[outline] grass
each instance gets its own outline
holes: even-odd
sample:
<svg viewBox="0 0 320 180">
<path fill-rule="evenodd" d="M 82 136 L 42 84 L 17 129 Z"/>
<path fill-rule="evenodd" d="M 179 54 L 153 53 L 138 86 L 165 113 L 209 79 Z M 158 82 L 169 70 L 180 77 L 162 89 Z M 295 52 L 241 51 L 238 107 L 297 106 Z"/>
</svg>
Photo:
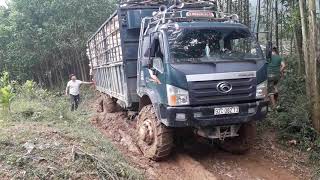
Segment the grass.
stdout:
<svg viewBox="0 0 320 180">
<path fill-rule="evenodd" d="M 12 101 L 10 113 L 2 111 L 0 115 L 0 179 L 75 179 L 79 178 L 84 179 L 143 179 L 141 173 L 137 170 L 129 165 L 121 155 L 103 135 L 90 124 L 89 119 L 92 113 L 88 107 L 90 99 L 94 96 L 92 91 L 86 91 L 82 97 L 83 100 L 77 112 L 69 112 L 69 102 L 67 97 L 59 96 L 43 90 L 35 90 L 35 94 L 20 94 Z"/>
</svg>

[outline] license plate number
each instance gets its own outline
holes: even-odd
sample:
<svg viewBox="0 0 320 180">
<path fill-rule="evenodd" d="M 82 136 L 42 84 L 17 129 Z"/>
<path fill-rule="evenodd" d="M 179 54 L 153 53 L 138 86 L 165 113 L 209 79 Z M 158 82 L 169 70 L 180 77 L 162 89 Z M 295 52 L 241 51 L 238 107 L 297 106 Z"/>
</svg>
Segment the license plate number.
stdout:
<svg viewBox="0 0 320 180">
<path fill-rule="evenodd" d="M 231 114 L 235 114 L 239 113 L 239 107 L 237 106 L 233 106 L 235 107 L 226 107 L 218 108 L 214 108 L 214 115 L 218 115 Z"/>
</svg>

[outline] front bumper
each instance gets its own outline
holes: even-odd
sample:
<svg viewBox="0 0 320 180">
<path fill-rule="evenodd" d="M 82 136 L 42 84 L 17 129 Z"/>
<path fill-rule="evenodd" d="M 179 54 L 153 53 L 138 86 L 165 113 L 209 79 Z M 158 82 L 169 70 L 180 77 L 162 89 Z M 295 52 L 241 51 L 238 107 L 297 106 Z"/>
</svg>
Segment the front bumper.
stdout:
<svg viewBox="0 0 320 180">
<path fill-rule="evenodd" d="M 265 118 L 268 110 L 268 105 L 267 101 L 257 101 L 255 102 L 236 104 L 220 105 L 204 106 L 190 107 L 192 106 L 174 107 L 160 105 L 160 116 L 162 123 L 169 127 L 193 127 L 216 126 L 222 126 L 227 125 L 240 124 L 248 122 L 252 120 L 261 120 Z M 239 114 L 219 115 L 214 115 L 214 108 L 228 107 L 232 107 L 237 105 L 239 108 Z"/>
</svg>

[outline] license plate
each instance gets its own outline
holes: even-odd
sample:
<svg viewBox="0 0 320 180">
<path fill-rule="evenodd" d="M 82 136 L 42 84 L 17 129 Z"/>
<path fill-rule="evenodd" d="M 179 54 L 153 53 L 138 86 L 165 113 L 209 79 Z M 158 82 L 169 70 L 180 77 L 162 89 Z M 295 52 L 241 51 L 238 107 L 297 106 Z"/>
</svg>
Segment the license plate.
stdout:
<svg viewBox="0 0 320 180">
<path fill-rule="evenodd" d="M 233 106 L 235 107 L 226 107 L 218 108 L 214 108 L 214 115 L 218 115 L 231 114 L 235 114 L 239 113 L 239 107 L 237 106 Z"/>
</svg>

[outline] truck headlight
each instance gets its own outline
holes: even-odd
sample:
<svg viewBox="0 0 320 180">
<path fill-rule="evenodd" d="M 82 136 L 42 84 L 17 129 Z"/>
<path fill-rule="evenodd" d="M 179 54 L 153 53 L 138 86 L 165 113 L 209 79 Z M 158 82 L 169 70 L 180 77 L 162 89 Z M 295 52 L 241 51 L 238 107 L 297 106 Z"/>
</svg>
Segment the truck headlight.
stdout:
<svg viewBox="0 0 320 180">
<path fill-rule="evenodd" d="M 256 98 L 259 99 L 263 99 L 267 97 L 268 91 L 268 84 L 267 80 L 257 85 L 256 92 Z"/>
<path fill-rule="evenodd" d="M 189 95 L 188 91 L 176 87 L 171 85 L 167 85 L 167 91 L 168 103 L 170 106 L 174 106 L 189 105 Z"/>
</svg>

